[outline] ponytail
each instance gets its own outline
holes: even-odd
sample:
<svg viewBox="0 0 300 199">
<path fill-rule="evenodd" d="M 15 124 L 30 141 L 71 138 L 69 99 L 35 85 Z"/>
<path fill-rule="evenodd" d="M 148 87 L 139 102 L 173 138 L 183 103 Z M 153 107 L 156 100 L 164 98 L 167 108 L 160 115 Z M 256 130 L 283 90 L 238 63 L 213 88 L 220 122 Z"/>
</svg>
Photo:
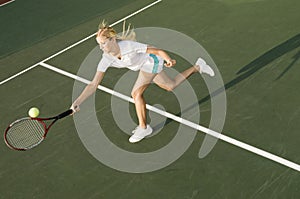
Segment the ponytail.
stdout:
<svg viewBox="0 0 300 199">
<path fill-rule="evenodd" d="M 131 29 L 131 24 L 128 25 L 126 29 L 126 23 L 124 19 L 123 25 L 123 29 L 121 35 L 116 32 L 113 28 L 109 26 L 105 20 L 104 20 L 99 24 L 98 29 L 99 29 L 97 35 L 98 36 L 101 34 L 106 37 L 109 38 L 115 37 L 120 40 L 130 40 L 135 41 L 136 39 L 136 35 L 133 29 Z"/>
</svg>

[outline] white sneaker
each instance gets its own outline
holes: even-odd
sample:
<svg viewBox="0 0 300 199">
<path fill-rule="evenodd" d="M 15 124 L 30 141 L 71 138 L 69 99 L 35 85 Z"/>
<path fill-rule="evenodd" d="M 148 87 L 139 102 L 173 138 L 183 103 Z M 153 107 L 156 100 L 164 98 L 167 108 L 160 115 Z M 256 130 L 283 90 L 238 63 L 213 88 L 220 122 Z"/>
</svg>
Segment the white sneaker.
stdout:
<svg viewBox="0 0 300 199">
<path fill-rule="evenodd" d="M 144 129 L 138 126 L 132 133 L 134 134 L 129 138 L 129 142 L 131 143 L 135 143 L 140 141 L 147 136 L 151 134 L 152 134 L 153 130 L 152 129 L 148 124 L 146 129 Z"/>
<path fill-rule="evenodd" d="M 214 76 L 215 74 L 213 70 L 202 58 L 198 58 L 198 59 L 195 64 L 196 65 L 200 66 L 200 71 L 199 71 L 202 75 L 202 73 L 207 74 L 211 76 Z"/>
</svg>

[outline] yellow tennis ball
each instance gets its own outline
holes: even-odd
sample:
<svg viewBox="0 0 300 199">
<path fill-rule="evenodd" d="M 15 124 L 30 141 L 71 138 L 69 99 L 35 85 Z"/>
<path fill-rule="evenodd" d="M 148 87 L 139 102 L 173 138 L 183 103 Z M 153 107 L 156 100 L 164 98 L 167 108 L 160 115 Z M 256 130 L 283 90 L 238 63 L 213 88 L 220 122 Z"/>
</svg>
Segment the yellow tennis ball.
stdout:
<svg viewBox="0 0 300 199">
<path fill-rule="evenodd" d="M 32 109 L 31 107 L 28 113 L 28 114 L 31 118 L 35 118 L 38 117 L 39 113 L 39 109 L 35 107 L 32 107 Z"/>
</svg>

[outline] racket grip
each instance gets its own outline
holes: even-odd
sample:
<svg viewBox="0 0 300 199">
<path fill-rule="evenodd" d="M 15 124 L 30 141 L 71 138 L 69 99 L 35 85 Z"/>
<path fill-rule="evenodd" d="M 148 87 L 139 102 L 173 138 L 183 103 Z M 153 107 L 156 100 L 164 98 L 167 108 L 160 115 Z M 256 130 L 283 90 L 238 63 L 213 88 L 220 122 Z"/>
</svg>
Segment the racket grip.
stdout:
<svg viewBox="0 0 300 199">
<path fill-rule="evenodd" d="M 60 119 L 65 117 L 73 113 L 73 110 L 71 109 L 68 110 L 62 113 L 57 116 L 57 119 Z"/>
</svg>

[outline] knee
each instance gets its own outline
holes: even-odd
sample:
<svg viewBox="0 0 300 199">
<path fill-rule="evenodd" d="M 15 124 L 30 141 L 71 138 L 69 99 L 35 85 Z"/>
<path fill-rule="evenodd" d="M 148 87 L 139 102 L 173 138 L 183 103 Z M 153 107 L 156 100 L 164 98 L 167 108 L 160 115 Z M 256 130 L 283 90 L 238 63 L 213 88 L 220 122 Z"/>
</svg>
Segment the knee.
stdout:
<svg viewBox="0 0 300 199">
<path fill-rule="evenodd" d="M 174 90 L 175 86 L 171 85 L 168 86 L 164 89 L 169 92 L 172 92 Z"/>
<path fill-rule="evenodd" d="M 165 84 L 159 85 L 159 86 L 169 92 L 172 92 L 175 88 L 175 84 L 171 83 L 167 84 Z"/>
<path fill-rule="evenodd" d="M 138 98 L 142 98 L 143 94 L 143 92 L 141 92 L 137 90 L 138 91 L 133 91 L 132 90 L 131 95 L 134 100 L 140 99 Z"/>
<path fill-rule="evenodd" d="M 157 85 L 167 91 L 171 92 L 175 89 L 176 85 L 175 82 L 171 81 L 167 82 L 160 81 L 162 82 L 155 82 Z"/>
</svg>

